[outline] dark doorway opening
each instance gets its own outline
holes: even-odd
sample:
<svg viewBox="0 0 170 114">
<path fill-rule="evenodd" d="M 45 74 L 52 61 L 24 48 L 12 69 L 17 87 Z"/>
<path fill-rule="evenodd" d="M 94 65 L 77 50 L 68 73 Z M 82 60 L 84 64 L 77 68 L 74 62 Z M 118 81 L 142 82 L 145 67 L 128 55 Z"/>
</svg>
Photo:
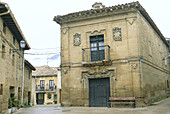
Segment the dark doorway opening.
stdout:
<svg viewBox="0 0 170 114">
<path fill-rule="evenodd" d="M 44 104 L 44 94 L 46 93 L 37 93 L 36 96 L 36 100 L 37 104 Z"/>
<path fill-rule="evenodd" d="M 28 95 L 28 105 L 30 105 L 31 99 L 31 92 L 29 90 Z"/>
</svg>

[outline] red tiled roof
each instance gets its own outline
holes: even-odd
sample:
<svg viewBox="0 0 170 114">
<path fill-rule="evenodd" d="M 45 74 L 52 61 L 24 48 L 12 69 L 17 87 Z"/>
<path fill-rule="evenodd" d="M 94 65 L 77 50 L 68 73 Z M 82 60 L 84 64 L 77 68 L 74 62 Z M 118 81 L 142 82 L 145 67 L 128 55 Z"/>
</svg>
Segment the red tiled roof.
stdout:
<svg viewBox="0 0 170 114">
<path fill-rule="evenodd" d="M 57 67 L 50 67 L 46 65 L 44 66 L 36 67 L 36 71 L 33 71 L 33 76 L 57 76 Z"/>
</svg>

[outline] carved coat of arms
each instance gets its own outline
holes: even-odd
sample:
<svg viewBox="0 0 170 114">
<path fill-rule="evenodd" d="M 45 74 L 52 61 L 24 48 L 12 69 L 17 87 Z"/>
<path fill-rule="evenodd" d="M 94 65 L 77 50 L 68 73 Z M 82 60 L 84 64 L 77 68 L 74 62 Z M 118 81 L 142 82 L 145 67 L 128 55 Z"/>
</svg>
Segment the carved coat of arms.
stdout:
<svg viewBox="0 0 170 114">
<path fill-rule="evenodd" d="M 121 28 L 117 27 L 113 28 L 113 39 L 116 41 L 122 41 L 122 39 Z"/>
<path fill-rule="evenodd" d="M 73 40 L 74 46 L 79 46 L 81 43 L 81 34 L 76 33 L 74 36 L 74 42 Z"/>
</svg>

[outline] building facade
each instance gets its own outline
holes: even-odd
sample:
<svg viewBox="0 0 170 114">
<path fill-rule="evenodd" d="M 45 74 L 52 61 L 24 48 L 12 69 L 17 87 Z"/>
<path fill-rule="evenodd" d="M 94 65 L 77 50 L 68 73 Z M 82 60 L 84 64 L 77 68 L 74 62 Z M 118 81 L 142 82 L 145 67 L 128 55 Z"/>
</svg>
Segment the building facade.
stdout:
<svg viewBox="0 0 170 114">
<path fill-rule="evenodd" d="M 66 15 L 54 17 L 54 21 L 61 25 L 61 66 L 62 88 L 62 106 L 79 106 L 102 107 L 106 107 L 110 97 L 136 97 L 136 102 L 137 106 L 148 105 L 149 101 L 159 96 L 165 95 L 169 89 L 169 85 L 170 77 L 168 53 L 169 53 L 169 46 L 164 37 L 158 28 L 145 10 L 138 1 L 130 3 L 114 6 L 106 7 L 100 3 L 96 3 L 93 5 L 93 9 L 72 13 Z"/>
<path fill-rule="evenodd" d="M 34 72 L 33 73 L 32 81 L 33 85 L 33 91 L 32 89 L 33 93 L 33 95 L 32 93 L 34 100 L 33 98 L 34 104 L 34 105 L 41 104 L 55 104 L 59 103 L 59 101 L 57 97 L 58 97 L 57 86 L 57 68 L 53 67 L 45 66 L 39 66 L 41 67 L 36 67 L 36 71 Z"/>
<path fill-rule="evenodd" d="M 30 49 L 30 48 L 21 30 L 10 9 L 7 4 L 0 2 L 0 105 L 0 113 L 5 114 L 8 112 L 8 106 L 9 98 L 15 96 L 19 102 L 20 104 L 21 102 L 22 83 L 23 71 L 23 56 L 24 50 L 26 50 Z M 27 64 L 29 62 L 26 62 L 26 66 L 25 64 L 26 70 L 25 75 L 29 75 L 27 73 L 27 71 L 31 72 L 33 67 Z M 26 46 L 23 50 L 20 46 L 20 41 L 23 40 L 24 40 L 26 44 Z M 25 80 L 26 82 L 28 81 L 26 80 Z"/>
<path fill-rule="evenodd" d="M 36 70 L 34 66 L 33 66 L 26 60 L 25 61 L 25 62 L 24 75 L 25 73 L 24 78 L 24 84 L 23 99 L 23 104 L 26 105 L 31 105 L 31 107 L 33 103 L 32 96 L 32 71 L 35 71 Z"/>
</svg>

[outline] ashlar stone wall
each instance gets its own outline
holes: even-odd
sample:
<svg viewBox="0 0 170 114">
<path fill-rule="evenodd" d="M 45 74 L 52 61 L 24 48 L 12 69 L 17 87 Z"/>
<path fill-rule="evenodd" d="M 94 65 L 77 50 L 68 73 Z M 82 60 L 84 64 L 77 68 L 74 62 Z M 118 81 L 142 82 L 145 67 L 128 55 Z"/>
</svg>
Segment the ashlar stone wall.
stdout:
<svg viewBox="0 0 170 114">
<path fill-rule="evenodd" d="M 21 88 L 22 78 L 22 57 L 18 56 L 20 55 L 18 54 L 12 50 L 9 49 L 13 49 L 13 46 L 15 46 L 18 50 L 19 46 L 19 42 L 15 39 L 15 45 L 13 45 L 13 35 L 12 34 L 8 28 L 7 26 L 6 29 L 6 33 L 7 34 L 3 33 L 3 21 L 1 17 L 0 19 L 0 31 L 1 29 L 0 36 L 0 74 L 1 72 L 0 79 L 0 84 L 4 85 L 3 86 L 3 91 L 1 96 L 0 94 L 0 110 L 1 108 L 0 112 L 5 113 L 7 112 L 8 108 L 8 100 L 10 96 L 10 87 L 14 87 L 13 93 L 16 95 L 19 100 L 22 99 L 18 96 L 21 96 L 21 90 L 18 94 L 18 88 L 22 89 Z M 5 52 L 2 52 L 2 48 L 5 43 Z M 22 55 L 23 55 L 23 51 L 18 52 Z M 4 59 L 2 56 L 4 53 Z"/>
<path fill-rule="evenodd" d="M 147 105 L 149 100 L 150 100 L 154 97 L 160 96 L 166 93 L 166 82 L 170 79 L 168 71 L 169 71 L 169 64 L 165 65 L 164 59 L 168 52 L 168 47 L 163 38 L 159 36 L 155 29 L 143 16 L 136 8 L 131 8 L 127 10 L 118 10 L 113 13 L 103 14 L 94 16 L 88 16 L 88 14 L 86 19 L 82 19 L 77 17 L 77 21 L 66 20 L 69 22 L 62 22 L 61 27 L 61 58 L 62 80 L 62 106 L 89 106 L 89 84 L 88 80 L 92 78 L 100 78 L 109 77 L 110 81 L 110 96 L 115 97 L 136 97 L 136 102 L 137 106 Z M 98 35 L 104 35 L 104 45 L 110 45 L 110 59 L 106 53 L 105 54 L 109 59 L 102 61 L 90 63 L 83 54 L 83 50 L 90 48 L 90 36 L 95 36 Z"/>
</svg>

